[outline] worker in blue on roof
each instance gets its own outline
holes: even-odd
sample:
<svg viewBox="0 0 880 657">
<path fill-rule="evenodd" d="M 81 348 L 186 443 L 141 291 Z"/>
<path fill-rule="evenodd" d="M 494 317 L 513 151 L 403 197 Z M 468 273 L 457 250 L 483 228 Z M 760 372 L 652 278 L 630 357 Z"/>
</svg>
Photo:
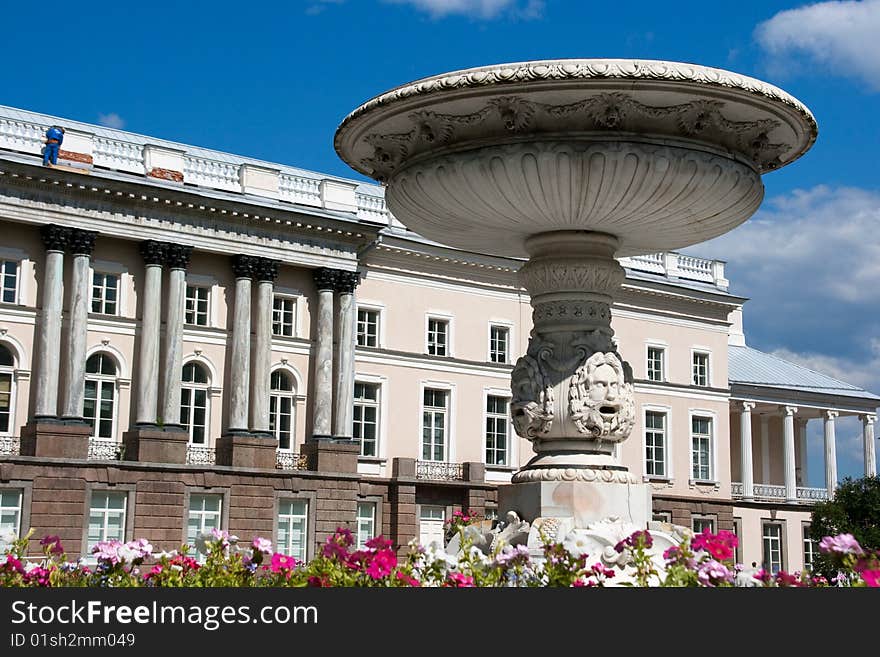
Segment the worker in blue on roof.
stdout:
<svg viewBox="0 0 880 657">
<path fill-rule="evenodd" d="M 47 167 L 50 163 L 53 165 L 57 164 L 57 160 L 61 145 L 63 141 L 64 129 L 58 126 L 52 126 L 47 130 L 45 135 L 46 139 L 46 145 L 44 151 L 43 164 Z"/>
</svg>

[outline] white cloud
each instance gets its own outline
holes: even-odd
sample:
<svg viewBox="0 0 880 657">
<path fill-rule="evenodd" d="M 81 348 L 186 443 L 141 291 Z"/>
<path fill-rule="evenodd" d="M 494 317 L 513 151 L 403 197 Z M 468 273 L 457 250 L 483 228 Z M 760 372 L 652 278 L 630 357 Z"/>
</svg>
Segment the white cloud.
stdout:
<svg viewBox="0 0 880 657">
<path fill-rule="evenodd" d="M 518 18 L 524 18 L 531 19 L 540 17 L 544 7 L 544 0 L 394 0 L 382 0 L 391 4 L 402 4 L 411 5 L 417 9 L 429 13 L 434 18 L 440 18 L 451 15 L 462 15 L 477 19 L 488 20 L 496 18 L 503 14 L 513 15 Z"/>
<path fill-rule="evenodd" d="M 755 36 L 758 42 L 773 58 L 770 65 L 777 73 L 800 68 L 808 69 L 798 57 L 805 55 L 813 62 L 837 74 L 859 78 L 875 90 L 880 90 L 880 0 L 847 0 L 822 2 L 780 12 L 756 27 Z"/>
<path fill-rule="evenodd" d="M 125 125 L 125 120 L 116 113 L 112 112 L 107 114 L 99 114 L 98 120 L 101 125 L 111 128 L 118 129 L 122 129 Z"/>
</svg>

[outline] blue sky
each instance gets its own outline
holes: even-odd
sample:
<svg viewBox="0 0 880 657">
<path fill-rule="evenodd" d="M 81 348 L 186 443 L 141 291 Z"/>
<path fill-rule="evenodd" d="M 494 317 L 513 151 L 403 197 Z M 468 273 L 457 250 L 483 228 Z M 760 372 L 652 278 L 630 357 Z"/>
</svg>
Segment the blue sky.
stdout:
<svg viewBox="0 0 880 657">
<path fill-rule="evenodd" d="M 694 254 L 726 259 L 733 291 L 751 298 L 744 314 L 749 345 L 785 356 L 880 393 L 880 238 L 880 185 L 877 174 L 880 145 L 880 0 L 806 3 L 747 0 L 713 3 L 702 1 L 613 3 L 560 0 L 292 0 L 286 2 L 154 2 L 40 2 L 38 11 L 25 3 L 6 3 L 3 9 L 5 66 L 0 67 L 0 103 L 349 177 L 358 177 L 333 153 L 332 136 L 340 120 L 361 102 L 395 85 L 444 71 L 506 61 L 571 57 L 622 57 L 686 61 L 738 71 L 779 85 L 811 107 L 821 128 L 817 145 L 801 161 L 763 178 L 768 193 L 763 207 L 750 222 L 718 240 L 688 249 Z M 858 422 L 846 419 L 838 423 L 839 472 L 859 476 L 863 470 Z M 810 482 L 822 485 L 820 424 L 812 421 Z"/>
</svg>

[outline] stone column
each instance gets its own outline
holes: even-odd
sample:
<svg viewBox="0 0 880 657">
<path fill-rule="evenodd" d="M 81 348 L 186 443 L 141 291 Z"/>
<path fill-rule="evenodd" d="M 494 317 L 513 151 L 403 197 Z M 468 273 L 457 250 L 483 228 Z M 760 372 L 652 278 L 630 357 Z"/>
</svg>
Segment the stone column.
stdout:
<svg viewBox="0 0 880 657">
<path fill-rule="evenodd" d="M 829 500 L 833 498 L 837 485 L 836 441 L 835 432 L 835 418 L 839 416 L 839 411 L 829 410 L 825 412 L 824 423 L 824 435 L 826 486 Z"/>
<path fill-rule="evenodd" d="M 333 294 L 338 271 L 326 268 L 318 268 L 313 275 L 318 294 L 315 346 L 315 376 L 313 414 L 313 439 L 331 438 L 331 422 L 333 402 Z"/>
<path fill-rule="evenodd" d="M 784 455 L 784 478 L 786 502 L 793 503 L 797 501 L 796 469 L 795 452 L 795 444 L 794 419 L 798 409 L 793 406 L 783 406 L 783 425 Z"/>
<path fill-rule="evenodd" d="M 771 483 L 770 478 L 770 450 L 769 427 L 770 416 L 763 413 L 760 417 L 761 443 L 762 480 L 763 484 L 768 485 Z"/>
<path fill-rule="evenodd" d="M 250 370 L 251 297 L 251 279 L 254 273 L 255 258 L 247 255 L 235 255 L 232 260 L 233 271 L 236 276 L 230 363 L 229 406 L 228 428 L 230 432 L 248 432 L 248 406 Z"/>
<path fill-rule="evenodd" d="M 278 274 L 279 261 L 262 258 L 258 258 L 255 272 L 257 283 L 256 313 L 254 327 L 253 374 L 251 381 L 250 416 L 250 429 L 255 432 L 269 434 L 269 406 L 270 386 L 272 323 L 274 282 Z"/>
<path fill-rule="evenodd" d="M 136 425 L 155 425 L 158 417 L 159 361 L 161 314 L 162 267 L 165 256 L 165 243 L 149 240 L 140 243 L 140 250 L 145 266 L 145 274 L 142 304 L 142 325 L 140 337 L 140 347 L 137 376 L 138 394 L 136 412 Z"/>
<path fill-rule="evenodd" d="M 353 410 L 355 365 L 354 360 L 356 310 L 354 291 L 359 282 L 359 274 L 355 272 L 339 271 L 337 275 L 335 289 L 339 293 L 338 328 L 336 362 L 336 377 L 335 414 L 333 426 L 333 436 L 337 439 L 351 440 L 353 435 Z"/>
<path fill-rule="evenodd" d="M 807 428 L 808 418 L 798 418 L 796 424 L 797 452 L 798 459 L 797 462 L 797 475 L 796 480 L 798 486 L 807 486 L 808 476 L 807 434 Z"/>
<path fill-rule="evenodd" d="M 865 463 L 865 476 L 875 476 L 877 473 L 875 447 L 874 441 L 875 439 L 874 426 L 876 419 L 876 414 L 866 414 L 859 416 L 863 423 L 863 432 Z"/>
<path fill-rule="evenodd" d="M 754 496 L 753 467 L 752 454 L 752 432 L 751 413 L 755 406 L 755 402 L 743 401 L 741 404 L 740 419 L 741 433 L 741 464 L 742 498 L 745 500 L 752 500 Z"/>
<path fill-rule="evenodd" d="M 71 229 L 56 225 L 45 225 L 40 231 L 43 242 L 47 250 L 44 270 L 42 294 L 42 305 L 39 328 L 37 335 L 37 368 L 35 379 L 35 419 L 58 417 L 58 395 L 60 364 L 61 330 L 63 294 L 63 255 L 69 239 Z"/>
<path fill-rule="evenodd" d="M 184 319 L 186 285 L 185 274 L 193 247 L 168 243 L 166 253 L 166 264 L 169 269 L 168 298 L 166 324 L 164 384 L 162 410 L 162 420 L 165 425 L 180 425 L 181 380 L 182 374 L 182 339 Z"/>
<path fill-rule="evenodd" d="M 84 411 L 85 366 L 87 346 L 88 314 L 90 305 L 91 283 L 89 273 L 90 260 L 97 234 L 96 232 L 72 229 L 68 245 L 69 250 L 73 257 L 69 314 L 68 339 L 66 354 L 66 373 L 67 377 L 62 406 L 64 420 L 82 420 Z"/>
</svg>

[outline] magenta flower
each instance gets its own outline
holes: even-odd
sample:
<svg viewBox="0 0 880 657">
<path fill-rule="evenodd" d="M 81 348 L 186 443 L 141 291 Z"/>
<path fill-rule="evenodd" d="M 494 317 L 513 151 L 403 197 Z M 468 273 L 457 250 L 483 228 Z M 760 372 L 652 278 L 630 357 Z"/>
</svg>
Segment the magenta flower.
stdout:
<svg viewBox="0 0 880 657">
<path fill-rule="evenodd" d="M 279 553 L 274 553 L 271 560 L 270 570 L 275 573 L 280 573 L 289 575 L 292 570 L 296 568 L 297 564 L 297 560 L 291 556 Z"/>
<path fill-rule="evenodd" d="M 16 572 L 20 574 L 24 574 L 24 569 L 22 564 L 20 560 L 19 560 L 11 554 L 8 554 L 4 566 L 5 569 L 12 572 Z"/>
<path fill-rule="evenodd" d="M 675 562 L 680 558 L 682 554 L 681 549 L 677 546 L 671 546 L 664 551 L 663 556 L 664 560 L 668 562 Z"/>
<path fill-rule="evenodd" d="M 411 587 L 422 587 L 419 581 L 403 572 L 399 571 L 396 574 L 396 579 L 403 582 L 407 585 Z"/>
<path fill-rule="evenodd" d="M 381 579 L 390 574 L 397 565 L 397 556 L 391 549 L 384 549 L 379 551 L 370 559 L 366 569 L 367 574 L 374 580 Z"/>
<path fill-rule="evenodd" d="M 781 587 L 803 587 L 804 583 L 800 579 L 797 574 L 788 573 L 788 572 L 780 570 L 776 575 L 776 582 Z"/>
<path fill-rule="evenodd" d="M 462 573 L 448 573 L 446 583 L 445 581 L 442 587 L 461 588 L 475 587 L 473 577 L 461 574 Z"/>
<path fill-rule="evenodd" d="M 861 572 L 861 576 L 867 587 L 880 587 L 880 569 L 875 569 L 873 570 L 864 570 Z"/>
<path fill-rule="evenodd" d="M 382 550 L 390 548 L 392 545 L 392 541 L 386 539 L 381 535 L 366 541 L 365 546 L 368 548 L 375 550 Z"/>
<path fill-rule="evenodd" d="M 731 559 L 734 553 L 734 548 L 738 545 L 738 540 L 732 532 L 722 530 L 715 534 L 711 533 L 708 529 L 704 529 L 702 533 L 695 535 L 692 540 L 692 546 L 695 551 L 706 551 L 715 559 L 720 561 Z"/>
<path fill-rule="evenodd" d="M 863 550 L 852 534 L 841 534 L 834 537 L 826 536 L 820 542 L 819 547 L 820 551 L 827 554 L 830 553 L 845 555 L 850 554 L 860 556 L 864 554 Z"/>
<path fill-rule="evenodd" d="M 349 561 L 349 553 L 348 548 L 354 543 L 354 539 L 350 530 L 340 526 L 333 535 L 328 537 L 322 549 L 323 556 L 327 558 L 337 558 L 342 561 Z"/>
<path fill-rule="evenodd" d="M 47 535 L 40 542 L 47 554 L 58 555 L 63 554 L 64 550 L 61 543 L 60 537 L 56 535 Z"/>
<path fill-rule="evenodd" d="M 715 560 L 708 560 L 700 565 L 697 574 L 698 580 L 703 586 L 710 587 L 714 587 L 721 583 L 732 583 L 735 575 L 723 564 Z"/>
</svg>

